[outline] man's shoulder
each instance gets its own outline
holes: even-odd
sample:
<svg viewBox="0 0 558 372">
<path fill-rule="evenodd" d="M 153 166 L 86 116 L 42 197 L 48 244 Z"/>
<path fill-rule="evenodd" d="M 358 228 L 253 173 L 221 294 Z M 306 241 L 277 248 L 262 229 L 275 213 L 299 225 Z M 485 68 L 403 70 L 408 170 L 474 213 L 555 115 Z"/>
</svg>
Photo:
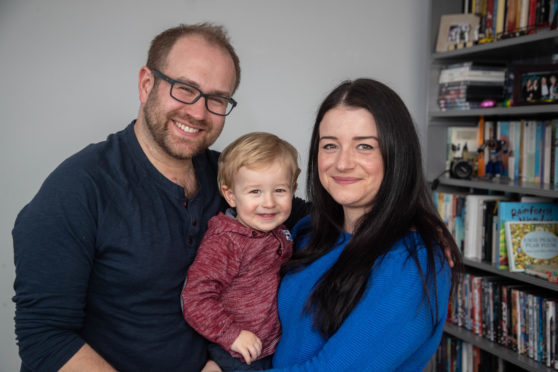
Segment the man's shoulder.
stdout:
<svg viewBox="0 0 558 372">
<path fill-rule="evenodd" d="M 123 153 L 126 152 L 125 138 L 127 129 L 111 134 L 105 140 L 95 143 L 91 143 L 67 158 L 58 165 L 49 175 L 45 181 L 45 185 L 63 185 L 69 189 L 73 185 L 81 184 L 84 182 L 95 182 L 106 177 L 107 174 L 116 174 L 127 168 L 123 163 L 128 161 Z"/>
</svg>

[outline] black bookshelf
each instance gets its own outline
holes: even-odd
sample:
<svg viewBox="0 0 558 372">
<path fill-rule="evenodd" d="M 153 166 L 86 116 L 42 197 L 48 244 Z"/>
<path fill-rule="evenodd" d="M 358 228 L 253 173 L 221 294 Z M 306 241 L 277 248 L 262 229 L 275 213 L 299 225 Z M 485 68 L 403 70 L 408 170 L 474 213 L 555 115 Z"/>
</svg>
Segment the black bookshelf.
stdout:
<svg viewBox="0 0 558 372">
<path fill-rule="evenodd" d="M 511 272 L 507 270 L 498 269 L 496 265 L 487 263 L 472 259 L 464 258 L 464 266 L 470 267 L 491 273 L 496 274 L 500 276 L 512 279 L 516 281 L 524 283 L 535 286 L 539 288 L 543 288 L 551 291 L 558 292 L 558 284 L 552 283 L 543 279 L 537 278 L 537 277 L 519 272 Z"/>
<path fill-rule="evenodd" d="M 444 331 L 445 333 L 463 341 L 471 344 L 485 351 L 497 356 L 510 363 L 528 371 L 539 372 L 556 372 L 557 370 L 546 366 L 533 360 L 525 355 L 521 355 L 497 343 L 490 341 L 483 337 L 475 334 L 463 328 L 447 322 L 444 327 Z"/>
<path fill-rule="evenodd" d="M 541 55 L 541 50 L 555 51 L 558 50 L 558 30 L 548 30 L 541 30 L 534 34 L 524 35 L 477 45 L 465 48 L 439 53 L 433 53 L 431 58 L 436 61 L 450 62 L 456 60 L 466 59 L 485 60 L 520 60 L 531 59 L 535 56 Z"/>
<path fill-rule="evenodd" d="M 546 184 L 541 184 L 516 181 L 511 181 L 504 179 L 492 179 L 494 180 L 474 178 L 469 180 L 467 179 L 456 179 L 445 175 L 438 178 L 439 184 L 443 185 L 475 190 L 497 191 L 506 193 L 521 194 L 551 198 L 553 199 L 558 198 L 558 186 Z"/>
<path fill-rule="evenodd" d="M 469 61 L 502 63 L 509 66 L 558 63 L 558 30 L 545 29 L 532 34 L 513 37 L 445 52 L 431 52 L 429 56 L 429 75 L 427 79 L 427 142 L 424 146 L 428 181 L 438 183 L 437 191 L 450 192 L 509 194 L 513 197 L 523 195 L 539 196 L 558 202 L 558 186 L 503 180 L 473 179 L 467 180 L 450 178 L 444 171 L 446 167 L 446 154 L 447 128 L 453 126 L 477 126 L 481 117 L 488 121 L 504 120 L 549 120 L 558 118 L 558 104 L 542 104 L 460 110 L 442 111 L 438 106 L 438 78 L 441 70 L 449 64 Z M 556 371 L 523 355 L 450 323 L 445 325 L 445 333 L 457 339 L 467 342 L 512 364 L 528 371 Z M 466 258 L 464 262 L 467 271 L 473 272 L 483 272 L 502 277 L 537 288 L 549 293 L 553 297 L 557 297 L 558 285 L 530 275 L 502 270 L 491 264 Z M 463 2 L 459 0 L 430 0 L 430 51 L 435 50 L 441 15 L 456 14 L 463 12 Z"/>
<path fill-rule="evenodd" d="M 532 105 L 503 107 L 496 107 L 479 109 L 461 110 L 447 110 L 449 111 L 431 110 L 429 113 L 432 119 L 439 118 L 472 118 L 482 116 L 497 118 L 500 117 L 522 117 L 526 118 L 535 116 L 540 117 L 554 117 L 558 116 L 558 104 L 545 104 L 543 105 Z"/>
</svg>

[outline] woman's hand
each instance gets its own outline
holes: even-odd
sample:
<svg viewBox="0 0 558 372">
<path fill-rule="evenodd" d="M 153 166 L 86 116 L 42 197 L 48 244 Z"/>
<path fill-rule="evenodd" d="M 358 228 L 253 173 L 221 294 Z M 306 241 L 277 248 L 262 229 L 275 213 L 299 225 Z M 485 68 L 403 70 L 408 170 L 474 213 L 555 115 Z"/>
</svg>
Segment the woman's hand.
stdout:
<svg viewBox="0 0 558 372">
<path fill-rule="evenodd" d="M 447 246 L 445 246 L 444 251 L 444 253 L 446 257 L 450 267 L 453 268 L 454 266 L 454 261 L 453 261 L 450 248 Z"/>
<path fill-rule="evenodd" d="M 204 367 L 200 372 L 223 372 L 219 366 L 213 361 L 212 360 L 208 360 L 208 361 Z"/>
<path fill-rule="evenodd" d="M 231 350 L 240 353 L 243 357 L 248 365 L 253 361 L 257 359 L 260 355 L 262 350 L 262 343 L 260 339 L 253 333 L 246 330 L 242 330 L 239 335 L 236 339 L 231 346 Z"/>
</svg>

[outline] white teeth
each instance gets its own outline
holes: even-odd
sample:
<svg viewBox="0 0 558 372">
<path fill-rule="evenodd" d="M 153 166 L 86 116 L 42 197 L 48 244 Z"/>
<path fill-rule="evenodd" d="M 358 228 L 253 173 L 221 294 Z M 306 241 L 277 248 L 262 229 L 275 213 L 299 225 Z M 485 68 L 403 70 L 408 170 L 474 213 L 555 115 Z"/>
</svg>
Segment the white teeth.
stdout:
<svg viewBox="0 0 558 372">
<path fill-rule="evenodd" d="M 174 123 L 182 130 L 189 133 L 198 133 L 199 131 L 199 129 L 192 128 L 181 123 L 175 121 Z"/>
</svg>

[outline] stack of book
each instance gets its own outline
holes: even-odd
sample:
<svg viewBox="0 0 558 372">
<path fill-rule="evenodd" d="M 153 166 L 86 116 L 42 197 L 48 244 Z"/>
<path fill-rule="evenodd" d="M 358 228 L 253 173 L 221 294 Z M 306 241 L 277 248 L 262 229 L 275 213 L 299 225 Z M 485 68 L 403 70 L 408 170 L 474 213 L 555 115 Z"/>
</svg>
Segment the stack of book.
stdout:
<svg viewBox="0 0 558 372">
<path fill-rule="evenodd" d="M 474 62 L 463 62 L 447 66 L 441 70 L 438 82 L 439 86 L 438 103 L 441 110 L 451 110 L 456 109 L 460 110 L 494 106 L 497 102 L 503 102 L 506 98 L 506 75 L 507 70 L 505 66 L 482 65 Z"/>
</svg>

